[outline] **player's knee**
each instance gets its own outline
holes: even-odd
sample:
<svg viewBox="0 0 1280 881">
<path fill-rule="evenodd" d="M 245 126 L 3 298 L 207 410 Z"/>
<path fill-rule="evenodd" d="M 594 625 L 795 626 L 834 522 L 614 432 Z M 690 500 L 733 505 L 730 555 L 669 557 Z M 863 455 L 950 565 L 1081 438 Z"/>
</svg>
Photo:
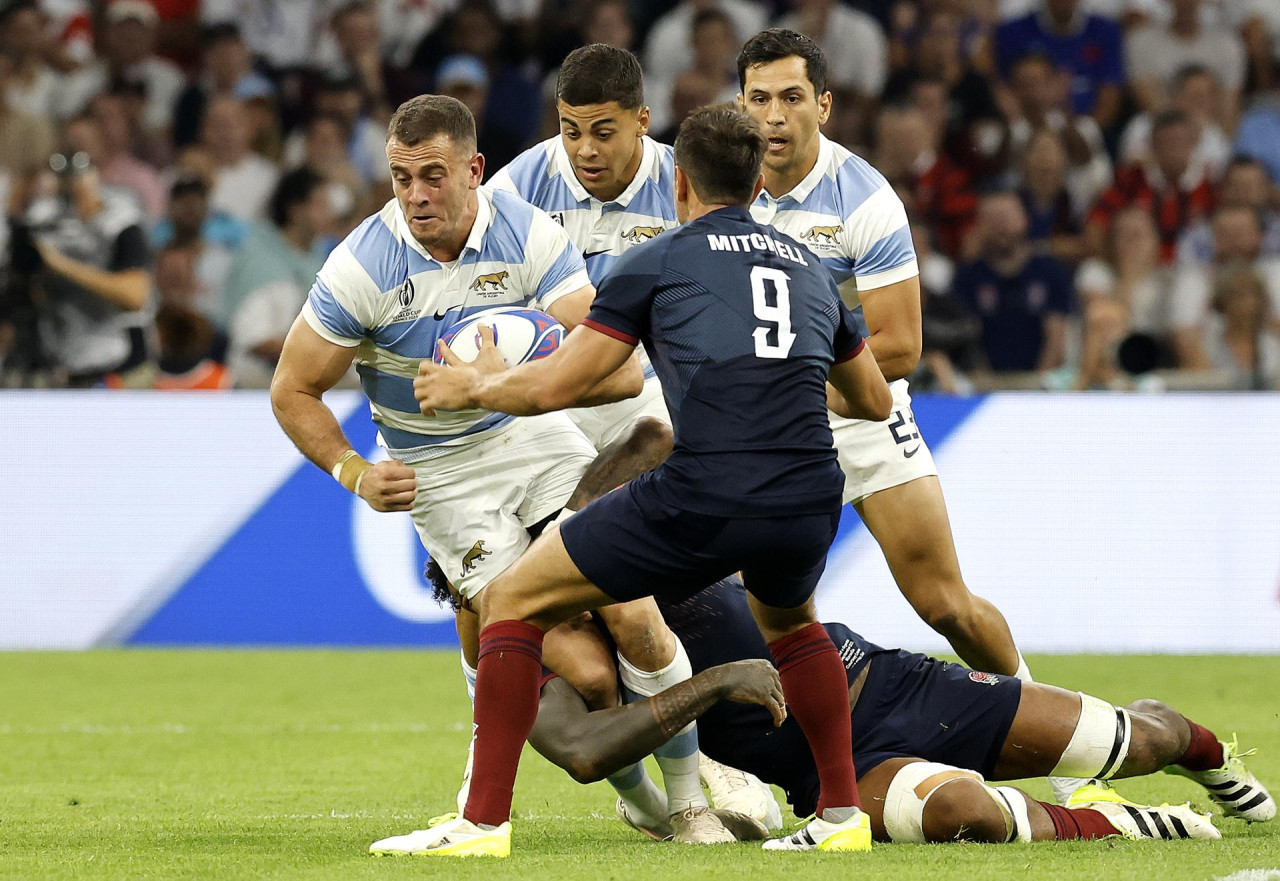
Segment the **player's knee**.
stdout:
<svg viewBox="0 0 1280 881">
<path fill-rule="evenodd" d="M 1190 734 L 1188 727 L 1177 712 L 1162 702 L 1150 698 L 1132 702 L 1127 708 L 1132 722 L 1132 734 L 1126 765 L 1153 770 L 1171 763 L 1184 754 L 1189 744 Z"/>
<path fill-rule="evenodd" d="M 638 419 L 632 427 L 626 441 L 626 446 L 629 452 L 643 456 L 646 462 L 651 462 L 655 465 L 666 459 L 672 451 L 674 443 L 674 432 L 670 425 L 657 417 L 645 416 Z"/>
<path fill-rule="evenodd" d="M 931 794 L 925 805 L 923 815 L 923 828 L 926 840 L 932 842 L 966 841 L 989 843 L 1003 843 L 1009 835 L 1006 820 L 995 802 L 986 792 L 984 784 L 975 779 L 958 779 L 941 786 Z"/>
<path fill-rule="evenodd" d="M 956 637 L 968 637 L 977 631 L 980 616 L 974 605 L 972 596 L 961 584 L 959 590 L 952 589 L 938 590 L 921 611 L 921 616 L 929 626 L 937 632 L 949 638 Z"/>
</svg>

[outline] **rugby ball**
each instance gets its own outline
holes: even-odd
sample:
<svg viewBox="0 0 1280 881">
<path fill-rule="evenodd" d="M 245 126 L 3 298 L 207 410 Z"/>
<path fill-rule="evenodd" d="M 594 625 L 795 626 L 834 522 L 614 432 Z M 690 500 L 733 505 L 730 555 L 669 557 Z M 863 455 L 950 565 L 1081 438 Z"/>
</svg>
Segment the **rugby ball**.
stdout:
<svg viewBox="0 0 1280 881">
<path fill-rule="evenodd" d="M 481 340 L 478 326 L 485 325 L 493 329 L 496 345 L 508 367 L 547 357 L 559 347 L 565 336 L 565 328 L 551 316 L 541 311 L 519 307 L 509 307 L 489 310 L 471 317 L 453 326 L 441 338 L 462 361 L 471 362 L 477 357 Z M 432 358 L 438 363 L 444 363 L 437 351 Z"/>
</svg>

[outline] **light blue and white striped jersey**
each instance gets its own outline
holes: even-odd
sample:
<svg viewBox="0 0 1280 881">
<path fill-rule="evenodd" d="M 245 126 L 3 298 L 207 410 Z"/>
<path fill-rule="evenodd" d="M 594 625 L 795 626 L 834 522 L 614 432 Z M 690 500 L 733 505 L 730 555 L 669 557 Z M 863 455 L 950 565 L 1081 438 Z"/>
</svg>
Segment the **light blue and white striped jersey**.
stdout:
<svg viewBox="0 0 1280 881">
<path fill-rule="evenodd" d="M 558 135 L 527 149 L 490 179 L 489 186 L 510 191 L 548 213 L 563 226 L 584 257 L 591 281 L 598 286 L 619 256 L 629 248 L 678 225 L 675 212 L 673 149 L 646 136 L 641 139 L 643 155 L 634 178 L 616 199 L 605 203 L 592 196 L 576 177 L 571 160 Z"/>
<path fill-rule="evenodd" d="M 863 334 L 868 334 L 857 292 L 879 288 L 914 277 L 919 272 L 905 209 L 899 197 L 881 174 L 865 160 L 819 134 L 819 151 L 815 166 L 795 188 L 776 200 L 764 190 L 750 208 L 755 221 L 768 224 L 807 245 L 831 272 L 849 309 L 853 310 Z"/>
<path fill-rule="evenodd" d="M 408 463 L 430 457 L 442 447 L 465 443 L 516 418 L 505 414 L 476 410 L 422 415 L 411 386 L 421 360 L 431 358 L 442 334 L 459 321 L 498 306 L 526 305 L 545 310 L 561 297 L 590 284 L 581 255 L 562 228 L 546 214 L 516 196 L 482 187 L 477 192 L 477 216 L 459 259 L 447 264 L 435 260 L 413 237 L 395 198 L 351 232 L 326 260 L 302 310 L 303 319 L 322 337 L 341 346 L 357 347 L 356 368 L 384 443 Z"/>
</svg>

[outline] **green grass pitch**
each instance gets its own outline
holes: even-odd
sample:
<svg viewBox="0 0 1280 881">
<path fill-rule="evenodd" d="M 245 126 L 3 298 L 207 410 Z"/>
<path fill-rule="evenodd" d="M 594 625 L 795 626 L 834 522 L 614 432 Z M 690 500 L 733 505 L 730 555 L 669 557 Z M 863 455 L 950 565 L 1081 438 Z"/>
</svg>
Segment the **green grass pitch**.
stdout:
<svg viewBox="0 0 1280 881">
<path fill-rule="evenodd" d="M 1206 879 L 1230 876 L 1257 881 L 1280 879 L 1280 821 L 1256 826 L 1223 819 L 1221 842 L 1108 842 L 989 846 L 879 846 L 869 855 L 764 854 L 755 844 L 702 849 L 657 844 L 640 838 L 612 817 L 613 798 L 605 783 L 580 788 L 532 752 L 525 755 L 516 794 L 514 852 L 507 861 L 368 857 L 371 840 L 419 827 L 451 806 L 469 730 L 469 708 L 453 653 L 359 652 L 98 651 L 74 654 L 0 654 L 0 879 L 92 878 L 507 879 L 598 879 L 682 881 L 698 878 L 951 878 Z M 1238 731 L 1242 745 L 1261 748 L 1251 765 L 1263 780 L 1280 789 L 1280 657 L 1032 657 L 1037 677 L 1084 689 L 1119 703 L 1143 696 L 1159 697 L 1226 736 Z M 1123 786 L 1137 800 L 1206 802 L 1189 780 L 1159 775 Z"/>
</svg>

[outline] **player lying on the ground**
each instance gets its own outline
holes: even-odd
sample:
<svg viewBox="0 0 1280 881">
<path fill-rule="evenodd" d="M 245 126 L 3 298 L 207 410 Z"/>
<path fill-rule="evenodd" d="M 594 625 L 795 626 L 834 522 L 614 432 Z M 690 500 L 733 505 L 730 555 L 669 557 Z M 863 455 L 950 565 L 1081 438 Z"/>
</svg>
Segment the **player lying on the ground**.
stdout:
<svg viewBox="0 0 1280 881">
<path fill-rule="evenodd" d="M 1042 684 L 979 672 L 922 655 L 878 647 L 841 624 L 825 624 L 846 666 L 852 710 L 853 751 L 864 805 L 878 840 L 906 842 L 1067 840 L 1121 835 L 1128 838 L 1220 838 L 1208 819 L 1185 806 L 1139 806 L 1120 799 L 1103 783 L 1080 789 L 1069 807 L 1040 802 L 1014 787 L 989 785 L 985 781 L 1062 774 L 1102 780 L 1133 777 L 1166 770 L 1199 782 L 1227 815 L 1254 821 L 1273 819 L 1277 804 L 1244 765 L 1235 747 L 1157 700 L 1138 700 L 1121 709 L 1094 697 Z M 530 744 L 581 783 L 595 781 L 651 751 L 671 733 L 697 718 L 701 747 L 710 756 L 784 788 L 797 816 L 812 814 L 817 803 L 818 773 L 804 736 L 793 718 L 774 727 L 780 684 L 749 610 L 746 591 L 732 578 L 677 604 L 658 600 L 665 618 L 688 650 L 696 676 L 646 701 L 591 713 L 570 686 L 555 677 L 545 680 Z"/>
</svg>

